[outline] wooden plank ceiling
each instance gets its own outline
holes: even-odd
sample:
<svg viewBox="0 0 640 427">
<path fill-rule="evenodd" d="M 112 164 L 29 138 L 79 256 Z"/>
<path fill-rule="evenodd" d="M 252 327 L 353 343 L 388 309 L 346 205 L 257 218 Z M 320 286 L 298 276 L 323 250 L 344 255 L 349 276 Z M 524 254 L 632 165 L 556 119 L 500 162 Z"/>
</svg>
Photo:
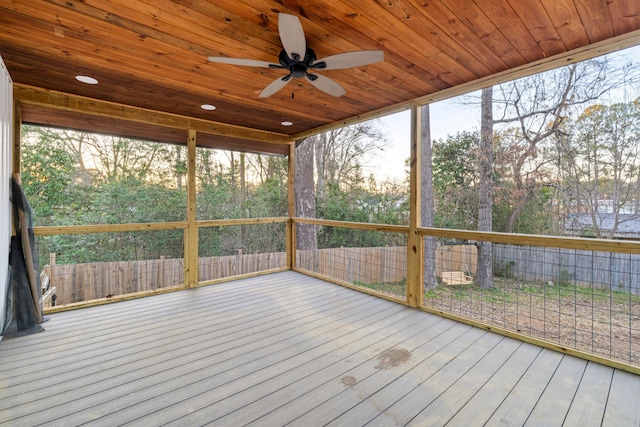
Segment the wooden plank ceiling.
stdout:
<svg viewBox="0 0 640 427">
<path fill-rule="evenodd" d="M 208 142 L 259 151 L 286 153 L 286 140 L 375 112 L 401 108 L 416 100 L 599 42 L 629 34 L 637 38 L 640 27 L 640 0 L 447 0 L 425 1 L 397 0 L 245 0 L 0 0 L 0 52 L 15 83 L 145 109 L 232 126 Z M 320 57 L 363 49 L 383 49 L 385 61 L 350 69 L 321 72 L 340 83 L 348 92 L 338 99 L 320 91 L 298 78 L 270 98 L 259 98 L 257 93 L 286 71 L 209 63 L 207 56 L 228 56 L 276 62 L 281 48 L 277 25 L 279 11 L 299 16 L 308 44 Z M 74 114 L 32 102 L 23 103 L 23 121 L 93 129 L 104 132 L 174 141 L 175 128 L 150 126 L 142 120 L 131 121 L 111 116 Z M 100 82 L 91 86 L 77 81 L 75 75 L 90 75 Z M 214 112 L 201 109 L 202 103 L 216 105 Z M 293 122 L 292 127 L 280 125 L 285 121 Z M 264 142 L 272 137 L 281 143 Z M 253 138 L 256 131 L 264 137 Z M 185 134 L 177 132 L 178 141 Z"/>
</svg>

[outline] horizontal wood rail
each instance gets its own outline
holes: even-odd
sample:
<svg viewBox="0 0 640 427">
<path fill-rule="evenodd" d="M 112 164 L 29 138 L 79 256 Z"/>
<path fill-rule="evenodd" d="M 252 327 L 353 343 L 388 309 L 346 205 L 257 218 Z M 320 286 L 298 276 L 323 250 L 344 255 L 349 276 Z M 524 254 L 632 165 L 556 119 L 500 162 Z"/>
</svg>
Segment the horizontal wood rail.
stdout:
<svg viewBox="0 0 640 427">
<path fill-rule="evenodd" d="M 284 223 L 288 223 L 291 219 L 287 217 L 266 217 L 262 218 L 231 219 L 213 220 L 205 220 L 197 221 L 197 227 L 209 227 L 223 226 L 244 225 L 263 224 Z"/>
<path fill-rule="evenodd" d="M 328 220 L 321 219 L 301 218 L 295 217 L 290 219 L 297 224 L 310 224 L 334 227 L 338 227 L 356 229 L 387 232 L 409 233 L 409 226 L 394 225 L 363 223 Z"/>
<path fill-rule="evenodd" d="M 625 253 L 635 254 L 640 253 L 640 242 L 618 241 L 612 240 L 583 238 L 534 235 L 507 233 L 470 231 L 428 228 L 420 228 L 416 231 L 419 235 L 460 239 L 465 240 L 475 240 L 509 244 L 562 248 L 595 251 Z"/>
<path fill-rule="evenodd" d="M 115 232 L 125 232 L 148 231 L 163 230 L 186 229 L 188 225 L 185 220 L 180 222 L 148 223 L 118 224 L 84 225 L 68 226 L 40 226 L 34 227 L 34 235 L 39 236 L 49 236 L 67 234 L 89 234 Z"/>
<path fill-rule="evenodd" d="M 34 235 L 39 236 L 48 236 L 68 234 L 87 234 L 117 232 L 127 232 L 187 229 L 188 225 L 187 221 L 180 221 L 178 222 L 148 223 L 112 224 L 86 225 L 66 226 L 38 226 L 34 227 Z M 288 223 L 291 219 L 287 217 L 272 217 L 270 218 L 257 218 L 235 219 L 211 220 L 205 220 L 197 221 L 197 227 L 206 227 L 223 226 L 277 223 Z"/>
</svg>

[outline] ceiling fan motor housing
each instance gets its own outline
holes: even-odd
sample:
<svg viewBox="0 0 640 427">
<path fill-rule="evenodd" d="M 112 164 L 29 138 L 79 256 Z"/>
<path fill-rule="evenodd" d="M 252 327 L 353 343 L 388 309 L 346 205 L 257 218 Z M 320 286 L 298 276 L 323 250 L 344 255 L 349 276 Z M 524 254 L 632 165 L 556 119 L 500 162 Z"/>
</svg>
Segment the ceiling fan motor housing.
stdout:
<svg viewBox="0 0 640 427">
<path fill-rule="evenodd" d="M 294 59 L 290 58 L 284 48 L 279 55 L 279 62 L 282 67 L 290 70 L 290 76 L 294 78 L 304 78 L 307 74 L 308 68 L 324 68 L 317 65 L 322 65 L 325 63 L 314 64 L 317 58 L 313 49 L 307 47 L 304 58 L 303 60 L 298 60 L 299 56 L 294 53 Z"/>
</svg>

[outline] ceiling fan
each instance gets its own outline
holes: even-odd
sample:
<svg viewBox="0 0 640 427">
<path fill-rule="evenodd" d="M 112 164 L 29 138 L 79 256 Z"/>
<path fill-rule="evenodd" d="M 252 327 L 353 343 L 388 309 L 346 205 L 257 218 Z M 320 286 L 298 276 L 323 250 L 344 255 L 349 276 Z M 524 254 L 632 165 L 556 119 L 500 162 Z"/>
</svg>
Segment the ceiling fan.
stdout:
<svg viewBox="0 0 640 427">
<path fill-rule="evenodd" d="M 278 58 L 278 64 L 265 61 L 237 58 L 211 56 L 207 59 L 211 62 L 236 65 L 289 70 L 289 74 L 275 80 L 260 93 L 258 97 L 268 97 L 274 94 L 295 78 L 304 78 L 321 91 L 336 97 L 342 96 L 346 92 L 344 88 L 334 80 L 313 72 L 317 70 L 333 70 L 362 66 L 384 60 L 384 56 L 382 50 L 363 50 L 333 55 L 318 60 L 314 51 L 306 45 L 305 35 L 298 17 L 290 14 L 279 13 L 278 24 L 279 35 L 283 46 Z"/>
</svg>

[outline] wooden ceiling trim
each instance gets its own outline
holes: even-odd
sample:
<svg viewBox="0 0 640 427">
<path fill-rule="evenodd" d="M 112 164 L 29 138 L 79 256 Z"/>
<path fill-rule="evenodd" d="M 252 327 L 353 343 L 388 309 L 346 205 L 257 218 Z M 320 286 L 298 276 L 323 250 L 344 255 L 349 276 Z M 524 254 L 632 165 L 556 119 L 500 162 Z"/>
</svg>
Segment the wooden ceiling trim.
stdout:
<svg viewBox="0 0 640 427">
<path fill-rule="evenodd" d="M 116 80 L 124 83 L 111 86 L 106 91 L 101 85 L 89 86 L 84 93 L 86 97 L 119 103 L 117 99 L 125 99 L 129 97 L 135 97 L 139 100 L 139 104 L 131 106 L 156 110 L 161 110 L 169 104 L 176 103 L 193 103 L 192 109 L 186 115 L 206 120 L 219 121 L 220 112 L 224 112 L 224 117 L 234 117 L 231 123 L 241 124 L 246 123 L 246 117 L 251 116 L 252 127 L 268 129 L 278 133 L 282 129 L 288 131 L 282 133 L 293 133 L 318 122 L 318 117 L 305 114 L 298 114 L 297 108 L 290 110 L 282 117 L 295 123 L 291 128 L 282 128 L 279 121 L 274 123 L 261 113 L 269 111 L 265 108 L 261 110 L 250 110 L 244 109 L 234 102 L 217 100 L 215 104 L 218 108 L 214 111 L 205 111 L 200 108 L 200 104 L 192 101 L 201 98 L 179 90 L 168 92 L 164 99 L 164 104 L 155 104 L 148 101 L 161 88 L 135 83 L 124 84 L 127 80 L 125 75 L 115 74 Z M 52 88 L 57 81 L 58 87 L 66 88 L 65 93 L 73 93 L 73 88 L 81 84 L 72 77 L 63 72 L 52 71 L 45 76 L 40 73 L 42 64 L 34 64 L 27 67 L 26 60 L 13 68 L 17 72 L 28 74 L 32 76 L 31 80 L 25 84 L 45 89 Z M 77 69 L 81 75 L 85 71 L 91 71 L 93 76 L 101 80 L 104 74 L 100 69 L 94 68 L 90 70 Z M 48 60 L 47 65 L 53 70 L 63 69 L 64 63 Z M 20 61 L 19 53 L 14 54 L 13 50 L 6 50 L 7 58 Z M 114 73 L 109 75 L 110 80 L 114 78 Z M 69 83 L 60 86 L 60 81 Z M 328 123 L 333 120 L 327 119 L 323 121 Z M 48 77 L 52 77 L 52 82 Z"/>
<path fill-rule="evenodd" d="M 80 113 L 108 117 L 181 129 L 194 129 L 199 132 L 249 140 L 288 145 L 292 143 L 292 139 L 288 135 L 271 132 L 267 132 L 249 128 L 182 116 L 153 110 L 135 107 L 48 90 L 18 84 L 14 84 L 14 99 L 22 103 L 57 108 L 67 111 L 76 111 Z"/>
</svg>

